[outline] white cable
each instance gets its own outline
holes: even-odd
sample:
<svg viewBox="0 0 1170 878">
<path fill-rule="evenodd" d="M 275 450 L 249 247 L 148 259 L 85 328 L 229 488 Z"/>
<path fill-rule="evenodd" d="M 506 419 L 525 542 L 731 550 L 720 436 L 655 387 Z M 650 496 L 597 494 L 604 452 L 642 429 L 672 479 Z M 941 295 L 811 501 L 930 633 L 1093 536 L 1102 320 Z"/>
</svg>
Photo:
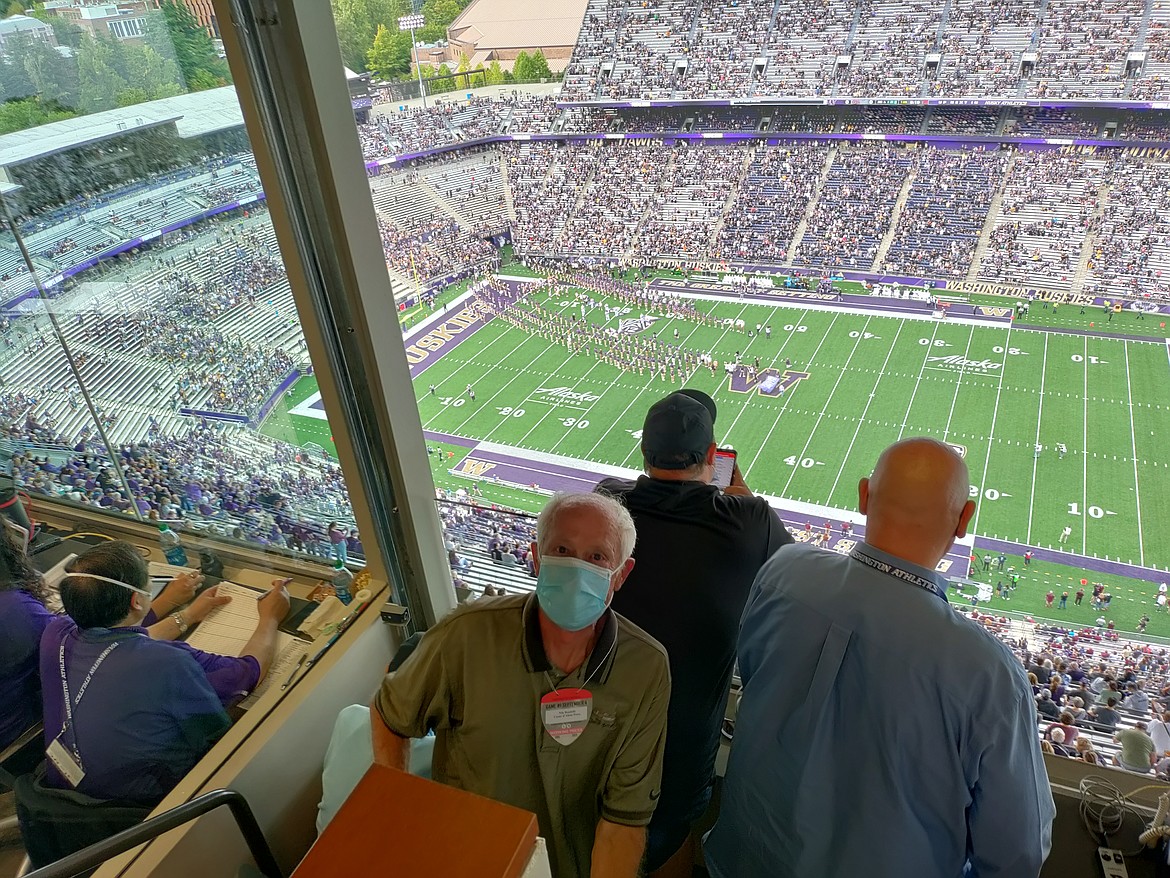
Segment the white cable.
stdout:
<svg viewBox="0 0 1170 878">
<path fill-rule="evenodd" d="M 1106 844 L 1111 836 L 1116 836 L 1120 833 L 1127 811 L 1141 820 L 1143 815 L 1136 805 L 1115 785 L 1099 775 L 1086 775 L 1080 782 L 1078 787 L 1081 797 L 1079 808 L 1082 821 L 1090 833 L 1099 844 Z M 1154 847 L 1163 838 L 1170 838 L 1170 825 L 1164 824 L 1170 812 L 1170 794 L 1163 793 L 1159 800 L 1159 808 L 1154 820 L 1139 836 L 1140 845 L 1135 851 L 1122 851 L 1126 857 L 1136 856 L 1146 847 Z"/>
<path fill-rule="evenodd" d="M 1139 835 L 1139 841 L 1149 848 L 1155 848 L 1160 840 L 1170 837 L 1170 825 L 1167 825 L 1167 818 L 1170 814 L 1170 793 L 1164 793 L 1159 796 L 1159 806 L 1153 819 L 1145 831 Z"/>
</svg>

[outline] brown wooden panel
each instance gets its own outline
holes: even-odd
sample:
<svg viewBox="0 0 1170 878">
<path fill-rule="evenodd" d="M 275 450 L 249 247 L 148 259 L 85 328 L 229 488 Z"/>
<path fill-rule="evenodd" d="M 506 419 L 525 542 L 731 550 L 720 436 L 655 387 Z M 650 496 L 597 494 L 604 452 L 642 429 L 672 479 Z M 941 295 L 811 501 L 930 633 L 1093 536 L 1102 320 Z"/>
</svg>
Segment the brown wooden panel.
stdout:
<svg viewBox="0 0 1170 878">
<path fill-rule="evenodd" d="M 446 878 L 520 878 L 534 849 L 538 823 L 533 813 L 382 766 L 373 765 L 295 871 L 292 878 L 335 878 L 340 875 L 406 876 L 440 875 Z"/>
</svg>

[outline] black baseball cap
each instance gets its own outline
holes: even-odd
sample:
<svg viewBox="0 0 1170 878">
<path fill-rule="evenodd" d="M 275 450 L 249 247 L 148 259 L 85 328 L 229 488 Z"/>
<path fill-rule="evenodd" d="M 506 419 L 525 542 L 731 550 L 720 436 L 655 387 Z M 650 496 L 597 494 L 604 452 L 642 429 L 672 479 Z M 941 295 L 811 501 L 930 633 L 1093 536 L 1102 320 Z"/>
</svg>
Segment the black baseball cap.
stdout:
<svg viewBox="0 0 1170 878">
<path fill-rule="evenodd" d="M 717 412 L 713 399 L 701 391 L 687 388 L 673 393 L 651 406 L 645 420 L 642 435 L 642 450 L 647 465 L 663 469 L 683 469 L 701 462 L 714 440 L 713 428 Z"/>
</svg>

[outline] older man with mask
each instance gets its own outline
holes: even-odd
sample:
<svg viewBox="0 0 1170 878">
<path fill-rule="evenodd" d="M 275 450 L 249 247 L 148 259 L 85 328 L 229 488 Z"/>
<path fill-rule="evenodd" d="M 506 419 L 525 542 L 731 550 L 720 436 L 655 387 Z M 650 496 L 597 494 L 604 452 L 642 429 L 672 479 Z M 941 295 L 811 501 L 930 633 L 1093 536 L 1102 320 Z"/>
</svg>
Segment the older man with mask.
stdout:
<svg viewBox="0 0 1170 878">
<path fill-rule="evenodd" d="M 627 511 L 613 499 L 595 494 L 560 494 L 541 511 L 532 552 L 536 559 L 536 594 L 484 599 L 456 610 L 427 632 L 412 657 L 385 678 L 371 710 L 375 762 L 405 771 L 410 738 L 437 733 L 432 772 L 436 780 L 534 812 L 548 845 L 554 878 L 636 877 L 644 853 L 645 833 L 659 795 L 669 689 L 668 663 L 662 646 L 608 607 L 633 566 L 634 525 Z"/>
<path fill-rule="evenodd" d="M 934 571 L 956 538 L 964 535 L 974 510 L 966 465 L 947 444 L 916 437 L 886 448 L 871 476 L 859 482 L 860 511 L 868 517 L 864 539 L 848 557 L 801 546 L 785 546 L 762 568 L 749 599 L 738 644 L 739 666 L 744 685 L 718 823 L 709 835 L 706 854 L 712 878 L 781 878 L 787 876 L 915 875 L 950 878 L 962 875 L 1036 876 L 1049 850 L 1054 807 L 1037 737 L 1034 701 L 1021 665 L 1003 643 L 949 607 L 945 581 Z"/>
</svg>

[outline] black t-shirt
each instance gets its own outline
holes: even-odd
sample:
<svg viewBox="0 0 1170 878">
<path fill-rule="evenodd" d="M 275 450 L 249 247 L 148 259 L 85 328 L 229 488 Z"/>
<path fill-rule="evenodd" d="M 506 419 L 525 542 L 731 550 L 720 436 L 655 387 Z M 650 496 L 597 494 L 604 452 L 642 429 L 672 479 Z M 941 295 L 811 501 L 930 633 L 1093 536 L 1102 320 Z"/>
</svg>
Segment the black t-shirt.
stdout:
<svg viewBox="0 0 1170 878">
<path fill-rule="evenodd" d="M 713 776 L 721 724 L 733 667 L 740 619 L 755 576 L 766 560 L 781 546 L 794 540 L 764 498 L 725 495 L 716 487 L 698 482 L 657 480 L 644 475 L 635 482 L 606 478 L 595 488 L 624 502 L 637 526 L 634 569 L 613 601 L 613 608 L 658 640 L 668 651 L 672 683 L 662 789 L 658 812 L 684 816 Z"/>
</svg>

